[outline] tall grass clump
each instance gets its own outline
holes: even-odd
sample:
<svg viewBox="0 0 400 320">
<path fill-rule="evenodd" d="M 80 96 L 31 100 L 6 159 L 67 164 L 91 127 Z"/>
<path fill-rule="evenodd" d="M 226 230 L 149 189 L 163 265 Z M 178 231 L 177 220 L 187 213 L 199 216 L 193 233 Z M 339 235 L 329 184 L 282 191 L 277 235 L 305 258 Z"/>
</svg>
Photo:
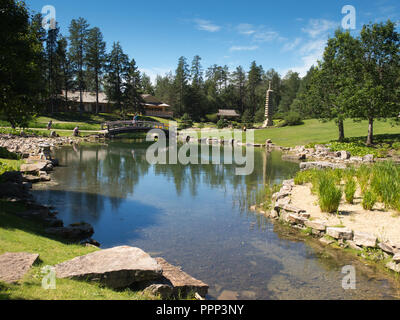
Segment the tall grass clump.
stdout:
<svg viewBox="0 0 400 320">
<path fill-rule="evenodd" d="M 392 162 L 387 161 L 382 163 L 377 164 L 372 168 L 371 189 L 375 194 L 380 202 L 381 202 L 385 205 L 386 209 L 394 209 L 399 211 L 400 207 L 400 167 L 396 165 Z"/>
<path fill-rule="evenodd" d="M 346 182 L 344 190 L 346 201 L 347 203 L 352 204 L 354 203 L 354 199 L 357 188 L 357 185 L 354 179 L 353 178 L 349 178 L 345 180 L 347 181 Z"/>
<path fill-rule="evenodd" d="M 322 212 L 333 213 L 337 212 L 339 207 L 342 196 L 342 190 L 336 186 L 334 181 L 332 178 L 332 172 L 323 172 L 322 170 L 318 177 L 318 190 L 319 202 L 320 208 Z"/>
<path fill-rule="evenodd" d="M 365 210 L 367 210 L 371 211 L 375 205 L 377 201 L 377 197 L 374 193 L 374 192 L 368 189 L 364 193 L 362 204 L 362 205 Z"/>
<path fill-rule="evenodd" d="M 372 171 L 371 167 L 363 164 L 364 165 L 361 165 L 357 171 L 356 175 L 358 183 L 360 185 L 362 196 L 367 191 L 370 181 L 370 179 Z"/>
<path fill-rule="evenodd" d="M 316 173 L 316 169 L 311 169 L 309 170 L 301 171 L 297 173 L 294 179 L 295 186 L 296 185 L 303 185 L 307 183 L 311 183 L 313 180 L 314 176 Z"/>
</svg>

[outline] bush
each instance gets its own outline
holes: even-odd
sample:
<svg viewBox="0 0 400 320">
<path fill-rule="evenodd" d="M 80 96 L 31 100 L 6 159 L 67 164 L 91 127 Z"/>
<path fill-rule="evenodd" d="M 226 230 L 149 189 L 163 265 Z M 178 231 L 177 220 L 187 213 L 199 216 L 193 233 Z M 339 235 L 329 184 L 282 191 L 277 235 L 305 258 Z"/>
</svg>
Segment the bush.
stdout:
<svg viewBox="0 0 400 320">
<path fill-rule="evenodd" d="M 363 198 L 362 205 L 365 210 L 372 210 L 376 203 L 377 199 L 376 195 L 370 190 L 366 190 Z"/>
<path fill-rule="evenodd" d="M 218 122 L 218 118 L 217 114 L 210 114 L 206 115 L 207 120 L 213 123 L 217 123 Z"/>
<path fill-rule="evenodd" d="M 223 119 L 220 119 L 217 123 L 217 127 L 218 129 L 222 129 L 226 127 L 227 125 L 227 121 Z"/>
<path fill-rule="evenodd" d="M 320 208 L 322 212 L 333 213 L 337 212 L 339 207 L 342 196 L 342 190 L 336 186 L 334 182 L 331 178 L 329 174 L 324 173 L 319 176 L 318 190 L 319 202 Z"/>
<path fill-rule="evenodd" d="M 294 126 L 303 124 L 303 122 L 301 116 L 298 112 L 293 111 L 289 111 L 284 118 L 286 125 L 290 126 Z"/>
<path fill-rule="evenodd" d="M 352 204 L 354 203 L 354 198 L 357 187 L 357 185 L 355 181 L 351 178 L 346 182 L 344 191 L 346 200 L 347 203 Z"/>
</svg>

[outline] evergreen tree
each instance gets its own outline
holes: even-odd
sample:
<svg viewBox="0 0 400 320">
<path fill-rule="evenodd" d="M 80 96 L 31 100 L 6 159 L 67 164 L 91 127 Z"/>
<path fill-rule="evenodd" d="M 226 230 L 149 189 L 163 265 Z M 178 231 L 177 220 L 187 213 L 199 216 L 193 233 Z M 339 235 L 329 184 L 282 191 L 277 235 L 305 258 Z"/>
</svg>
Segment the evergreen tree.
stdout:
<svg viewBox="0 0 400 320">
<path fill-rule="evenodd" d="M 186 105 L 185 100 L 187 96 L 188 82 L 190 77 L 188 65 L 185 57 L 180 57 L 178 62 L 178 66 L 176 70 L 175 75 L 174 86 L 176 94 L 176 99 L 175 101 L 177 110 L 177 114 L 181 116 L 185 113 Z"/>
<path fill-rule="evenodd" d="M 144 112 L 143 103 L 144 102 L 141 95 L 142 94 L 141 81 L 141 76 L 135 61 L 133 58 L 129 64 L 128 63 L 125 82 L 124 97 L 124 101 L 126 108 L 134 112 Z"/>
<path fill-rule="evenodd" d="M 280 100 L 279 109 L 278 107 L 279 112 L 284 114 L 285 113 L 289 112 L 291 106 L 296 96 L 299 89 L 301 80 L 298 73 L 290 71 L 289 71 L 282 81 L 281 95 Z"/>
<path fill-rule="evenodd" d="M 115 42 L 113 46 L 112 50 L 108 58 L 106 69 L 107 70 L 105 86 L 105 91 L 109 101 L 114 102 L 121 113 L 125 116 L 125 113 L 123 108 L 124 96 L 124 86 L 129 66 L 129 60 L 128 56 L 124 53 L 121 46 L 119 42 Z"/>
<path fill-rule="evenodd" d="M 256 111 L 260 106 L 260 102 L 256 94 L 257 87 L 261 84 L 262 84 L 262 80 L 263 70 L 261 66 L 257 66 L 256 62 L 254 61 L 253 61 L 250 68 L 248 75 L 247 90 L 248 108 L 250 116 L 254 118 Z"/>
<path fill-rule="evenodd" d="M 103 36 L 99 28 L 95 27 L 88 31 L 88 35 L 86 41 L 86 58 L 87 68 L 89 72 L 89 82 L 93 83 L 96 95 L 96 113 L 100 112 L 99 111 L 99 95 L 101 80 L 102 75 L 104 71 L 106 60 L 106 44 L 103 40 Z"/>
<path fill-rule="evenodd" d="M 11 0 L 3 0 L 0 6 L 1 17 L 0 22 L 0 93 L 0 111 L 6 120 L 10 122 L 12 127 L 20 126 L 25 128 L 33 115 L 40 111 L 42 106 L 41 102 L 44 94 L 45 82 L 45 77 L 43 72 L 45 65 L 45 55 L 43 45 L 43 30 L 37 18 L 29 20 L 29 13 L 24 3 Z"/>
<path fill-rule="evenodd" d="M 141 76 L 141 88 L 142 92 L 148 94 L 155 95 L 155 90 L 152 83 L 150 78 L 147 74 L 143 72 Z"/>
<path fill-rule="evenodd" d="M 66 37 L 61 36 L 58 41 L 56 55 L 59 73 L 57 79 L 58 84 L 57 85 L 60 91 L 64 90 L 65 107 L 68 105 L 68 91 L 72 89 L 73 85 L 73 71 L 68 55 L 67 46 L 68 48 L 68 41 Z"/>
<path fill-rule="evenodd" d="M 246 73 L 241 65 L 235 69 L 237 70 L 232 73 L 232 77 L 231 79 L 233 86 L 234 86 L 237 98 L 237 106 L 241 115 L 244 113 L 245 109 L 245 103 L 246 81 Z"/>
<path fill-rule="evenodd" d="M 69 39 L 70 43 L 69 54 L 69 59 L 71 62 L 74 70 L 75 76 L 77 83 L 77 87 L 80 93 L 80 110 L 83 111 L 83 92 L 85 89 L 85 64 L 86 48 L 88 32 L 89 25 L 84 18 L 78 18 L 77 20 L 73 19 L 71 22 L 69 29 L 70 34 Z"/>
</svg>

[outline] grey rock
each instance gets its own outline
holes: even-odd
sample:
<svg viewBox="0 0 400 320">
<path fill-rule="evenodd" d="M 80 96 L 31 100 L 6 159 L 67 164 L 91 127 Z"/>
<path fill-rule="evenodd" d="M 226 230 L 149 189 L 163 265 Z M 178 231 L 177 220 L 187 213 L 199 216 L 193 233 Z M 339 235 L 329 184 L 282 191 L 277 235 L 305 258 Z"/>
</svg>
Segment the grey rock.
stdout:
<svg viewBox="0 0 400 320">
<path fill-rule="evenodd" d="M 387 269 L 388 268 L 395 272 L 400 273 L 400 264 L 397 263 L 393 261 L 386 264 Z"/>
<path fill-rule="evenodd" d="M 290 223 L 298 225 L 304 226 L 307 220 L 307 219 L 300 216 L 296 214 L 289 214 L 288 219 Z"/>
<path fill-rule="evenodd" d="M 38 260 L 39 256 L 38 254 L 27 253 L 23 252 L 17 253 L 6 253 L 0 256 L 0 281 L 8 283 L 13 283 L 17 282 L 22 279 L 36 261 Z"/>
<path fill-rule="evenodd" d="M 305 222 L 306 227 L 312 228 L 314 230 L 321 231 L 325 232 L 326 230 L 326 225 L 323 221 L 319 220 L 315 220 L 311 221 L 309 220 Z"/>
<path fill-rule="evenodd" d="M 35 162 L 37 163 L 32 163 L 22 164 L 20 168 L 21 173 L 22 172 L 29 173 L 37 173 L 40 171 L 46 171 L 45 169 L 47 165 L 47 162 Z"/>
<path fill-rule="evenodd" d="M 400 253 L 396 253 L 393 258 L 393 261 L 397 262 L 395 263 L 400 263 Z"/>
<path fill-rule="evenodd" d="M 354 235 L 353 240 L 357 246 L 368 247 L 375 248 L 377 243 L 377 237 L 363 232 L 354 231 Z"/>
<path fill-rule="evenodd" d="M 318 169 L 324 169 L 328 168 L 335 169 L 345 169 L 346 167 L 346 165 L 338 163 L 328 162 L 302 162 L 304 163 L 300 163 L 300 168 L 301 170 Z"/>
<path fill-rule="evenodd" d="M 56 270 L 56 274 L 58 278 L 69 278 L 79 280 L 97 281 L 111 288 L 116 289 L 126 288 L 136 282 L 154 280 L 162 276 L 162 268 L 156 260 L 152 258 L 146 253 L 140 249 L 127 246 L 122 246 L 109 249 L 97 251 L 84 256 L 78 257 L 55 266 Z"/>
<path fill-rule="evenodd" d="M 347 160 L 351 158 L 351 156 L 350 152 L 346 151 L 340 151 L 339 154 L 340 154 L 340 158 L 343 160 Z"/>
<path fill-rule="evenodd" d="M 340 228 L 328 227 L 326 231 L 327 235 L 331 236 L 331 237 L 336 239 L 351 240 L 353 239 L 353 231 L 347 228 Z"/>
<path fill-rule="evenodd" d="M 374 162 L 374 155 L 369 154 L 369 155 L 364 156 L 362 159 L 363 162 L 367 162 L 371 163 L 369 162 Z"/>
<path fill-rule="evenodd" d="M 153 296 L 157 296 L 164 300 L 169 299 L 173 296 L 173 294 L 174 288 L 171 286 L 167 284 L 153 284 L 143 290 L 143 294 L 151 295 Z"/>
<path fill-rule="evenodd" d="M 355 242 L 351 240 L 347 240 L 347 243 L 350 248 L 355 250 L 362 251 L 362 248 L 355 243 Z"/>
<path fill-rule="evenodd" d="M 330 244 L 334 243 L 334 241 L 329 239 L 327 239 L 324 237 L 318 240 L 320 241 L 320 242 L 326 245 L 330 245 Z"/>
<path fill-rule="evenodd" d="M 163 272 L 163 277 L 173 288 L 173 292 L 175 296 L 180 294 L 184 296 L 192 293 L 197 292 L 200 296 L 205 297 L 208 292 L 209 286 L 203 282 L 194 278 L 183 271 L 178 267 L 172 265 L 162 258 L 156 258 L 156 260 L 162 268 Z"/>
<path fill-rule="evenodd" d="M 379 248 L 385 252 L 393 255 L 394 253 L 395 255 L 396 248 L 392 246 L 389 242 L 380 242 L 378 245 Z"/>
</svg>

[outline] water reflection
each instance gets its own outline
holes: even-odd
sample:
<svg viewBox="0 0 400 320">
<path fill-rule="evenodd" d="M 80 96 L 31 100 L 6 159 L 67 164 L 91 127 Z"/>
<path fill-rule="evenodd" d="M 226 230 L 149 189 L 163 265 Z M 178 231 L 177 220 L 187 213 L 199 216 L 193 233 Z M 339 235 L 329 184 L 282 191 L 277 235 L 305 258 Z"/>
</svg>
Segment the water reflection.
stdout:
<svg viewBox="0 0 400 320">
<path fill-rule="evenodd" d="M 298 169 L 298 163 L 282 162 L 280 153 L 267 153 L 261 149 L 255 152 L 255 169 L 253 174 L 248 176 L 235 176 L 235 165 L 150 165 L 146 160 L 146 145 L 118 140 L 107 145 L 87 146 L 60 149 L 56 154 L 63 167 L 56 169 L 53 175 L 58 184 L 51 187 L 37 188 L 34 192 L 38 200 L 55 206 L 66 224 L 83 220 L 93 224 L 95 231 L 94 238 L 102 243 L 105 248 L 117 245 L 130 245 L 140 247 L 155 256 L 162 256 L 173 264 L 182 266 L 185 271 L 209 284 L 211 298 L 268 299 L 313 299 L 398 298 L 398 287 L 391 279 L 365 267 L 346 254 L 337 254 L 323 248 L 318 243 L 299 238 L 298 234 L 247 210 L 240 210 L 248 204 L 238 206 L 238 199 L 250 199 L 257 189 L 265 183 L 275 183 L 292 176 Z M 342 275 L 340 271 L 345 264 L 355 264 L 358 274 L 358 289 L 354 292 L 344 291 L 341 286 Z"/>
</svg>

